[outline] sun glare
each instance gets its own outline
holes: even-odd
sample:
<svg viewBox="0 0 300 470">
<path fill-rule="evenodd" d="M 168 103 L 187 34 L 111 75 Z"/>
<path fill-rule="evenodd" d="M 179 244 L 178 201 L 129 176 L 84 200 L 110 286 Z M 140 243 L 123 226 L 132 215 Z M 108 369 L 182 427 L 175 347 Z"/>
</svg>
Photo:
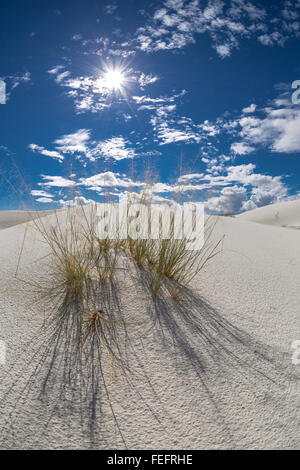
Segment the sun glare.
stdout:
<svg viewBox="0 0 300 470">
<path fill-rule="evenodd" d="M 115 91 L 121 90 L 124 85 L 125 81 L 125 76 L 123 72 L 119 69 L 108 69 L 105 74 L 104 76 L 105 82 L 106 87 L 111 90 L 117 90 Z"/>
</svg>

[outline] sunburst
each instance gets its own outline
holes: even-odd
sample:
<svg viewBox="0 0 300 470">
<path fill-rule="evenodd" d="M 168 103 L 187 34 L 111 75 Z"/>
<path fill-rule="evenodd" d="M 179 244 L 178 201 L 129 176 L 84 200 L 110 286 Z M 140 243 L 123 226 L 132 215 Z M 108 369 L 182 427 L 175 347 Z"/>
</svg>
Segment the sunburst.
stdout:
<svg viewBox="0 0 300 470">
<path fill-rule="evenodd" d="M 103 78 L 105 87 L 109 90 L 112 91 L 122 92 L 125 88 L 127 79 L 125 71 L 118 67 L 112 68 L 114 67 L 108 67 L 105 71 Z"/>
</svg>

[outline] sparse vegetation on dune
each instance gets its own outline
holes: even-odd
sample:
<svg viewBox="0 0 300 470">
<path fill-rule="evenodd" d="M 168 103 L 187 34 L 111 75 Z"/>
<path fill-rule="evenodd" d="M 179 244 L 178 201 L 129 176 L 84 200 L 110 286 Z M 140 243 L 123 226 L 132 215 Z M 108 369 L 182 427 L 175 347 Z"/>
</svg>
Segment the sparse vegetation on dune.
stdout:
<svg viewBox="0 0 300 470">
<path fill-rule="evenodd" d="M 128 239 L 111 238 L 107 236 L 100 239 L 97 230 L 98 218 L 96 204 L 86 206 L 70 207 L 63 211 L 56 212 L 48 218 L 38 217 L 32 220 L 34 226 L 48 247 L 51 260 L 51 277 L 55 287 L 54 291 L 65 293 L 71 300 L 86 299 L 88 286 L 91 279 L 102 284 L 105 280 L 114 278 L 118 269 L 123 269 L 120 265 L 120 255 L 135 262 L 137 267 L 147 271 L 150 275 L 151 281 L 149 286 L 155 295 L 166 279 L 170 280 L 182 285 L 187 286 L 206 264 L 220 251 L 222 240 L 213 240 L 212 235 L 216 222 L 208 217 L 205 226 L 205 241 L 203 247 L 197 251 L 188 249 L 189 236 L 185 236 L 181 239 L 177 239 L 171 234 L 169 238 L 146 239 L 138 238 L 134 239 L 128 235 Z M 123 229 L 119 227 L 119 233 Z"/>
<path fill-rule="evenodd" d="M 188 237 L 181 239 L 170 238 L 144 239 L 99 237 L 97 229 L 98 217 L 96 204 L 69 207 L 45 217 L 35 217 L 32 221 L 32 225 L 47 248 L 46 262 L 47 268 L 47 282 L 26 282 L 35 293 L 38 301 L 43 302 L 49 310 L 48 314 L 51 327 L 51 337 L 52 363 L 58 360 L 58 350 L 63 354 L 64 378 L 71 390 L 76 389 L 76 379 L 90 369 L 91 380 L 88 384 L 92 395 L 95 388 L 103 388 L 99 398 L 98 409 L 102 406 L 104 394 L 114 417 L 111 390 L 117 371 L 127 376 L 127 361 L 122 356 L 122 346 L 120 342 L 126 333 L 128 326 L 117 301 L 119 273 L 135 267 L 140 276 L 141 282 L 149 293 L 149 298 L 166 295 L 175 302 L 184 301 L 187 286 L 209 260 L 217 254 L 221 245 L 221 240 L 213 241 L 211 237 L 215 223 L 209 219 L 206 225 L 206 238 L 204 246 L 198 251 L 187 250 Z M 44 390 L 51 382 L 51 375 L 54 370 L 52 365 L 44 383 Z M 93 405 L 93 416 L 90 416 L 91 422 L 95 422 L 96 405 Z M 110 377 L 105 379 L 108 368 Z M 119 225 L 119 233 L 123 229 Z"/>
<path fill-rule="evenodd" d="M 211 238 L 215 223 L 212 219 L 208 219 L 206 223 L 205 238 L 204 246 L 199 250 L 195 251 L 188 248 L 189 236 L 178 239 L 172 237 L 164 239 L 152 240 L 129 240 L 129 247 L 130 253 L 136 262 L 137 266 L 147 270 L 150 274 L 150 289 L 155 296 L 164 284 L 166 280 L 173 281 L 179 285 L 187 286 L 212 258 L 217 255 L 221 248 L 222 238 L 216 241 Z M 178 300 L 180 296 L 172 295 L 173 298 Z"/>
</svg>

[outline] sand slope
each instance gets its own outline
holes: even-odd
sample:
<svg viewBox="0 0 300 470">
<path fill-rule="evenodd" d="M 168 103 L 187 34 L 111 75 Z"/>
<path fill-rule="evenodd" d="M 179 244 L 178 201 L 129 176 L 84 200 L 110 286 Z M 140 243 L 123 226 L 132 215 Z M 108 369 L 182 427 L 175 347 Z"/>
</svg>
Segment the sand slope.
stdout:
<svg viewBox="0 0 300 470">
<path fill-rule="evenodd" d="M 72 390 L 65 384 L 66 376 L 62 372 L 69 365 L 63 353 L 53 353 L 53 343 L 47 329 L 41 327 L 49 312 L 33 302 L 27 286 L 13 280 L 24 232 L 22 225 L 0 231 L 0 338 L 7 342 L 7 364 L 0 367 L 0 447 L 5 449 L 18 448 L 92 448 L 168 449 L 238 448 L 245 449 L 300 449 L 300 399 L 300 367 L 291 363 L 291 342 L 300 339 L 299 305 L 300 299 L 300 264 L 299 231 L 255 223 L 247 220 L 248 213 L 243 217 L 219 219 L 215 236 L 226 235 L 222 253 L 193 281 L 193 287 L 181 304 L 162 298 L 153 303 L 137 272 L 132 268 L 121 271 L 116 292 L 121 293 L 118 299 L 113 293 L 106 307 L 115 313 L 119 310 L 126 320 L 128 336 L 120 338 L 121 348 L 131 371 L 125 380 L 120 373 L 115 378 L 110 393 L 112 408 L 99 395 L 103 383 L 99 381 L 92 392 L 89 386 L 90 372 L 88 368 L 82 373 L 85 379 Z M 47 253 L 36 235 L 30 231 L 24 250 L 19 276 L 40 283 L 45 275 L 44 263 L 38 259 Z M 50 384 L 45 385 L 45 377 L 51 376 Z M 279 207 L 284 218 L 285 205 Z M 274 209 L 267 207 L 265 213 Z"/>
<path fill-rule="evenodd" d="M 26 211 L 0 211 L 0 230 L 8 228 L 16 225 L 25 223 L 31 220 L 35 217 L 35 213 L 34 212 Z M 49 215 L 49 214 L 54 211 L 41 211 L 38 213 L 39 217 Z"/>
<path fill-rule="evenodd" d="M 260 223 L 265 224 L 277 226 L 284 226 L 286 227 L 300 229 L 300 200 L 295 200 L 282 203 L 279 203 L 263 207 L 250 211 L 244 213 L 238 216 L 239 219 L 251 221 Z"/>
</svg>

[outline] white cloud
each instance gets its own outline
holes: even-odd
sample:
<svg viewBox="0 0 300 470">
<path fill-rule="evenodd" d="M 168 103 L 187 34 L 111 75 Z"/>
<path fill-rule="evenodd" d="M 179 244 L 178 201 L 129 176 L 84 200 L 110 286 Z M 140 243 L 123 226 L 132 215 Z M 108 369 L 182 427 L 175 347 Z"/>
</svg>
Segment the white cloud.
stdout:
<svg viewBox="0 0 300 470">
<path fill-rule="evenodd" d="M 57 73 L 56 79 L 55 79 L 57 83 L 60 83 L 68 77 L 69 77 L 71 73 L 69 71 L 66 71 L 62 72 L 58 74 Z"/>
<path fill-rule="evenodd" d="M 181 176 L 178 180 L 179 183 L 185 183 L 192 180 L 200 180 L 204 178 L 205 176 L 205 174 L 203 173 L 196 173 L 192 174 L 186 174 Z"/>
<path fill-rule="evenodd" d="M 138 109 L 140 110 L 147 109 L 154 110 L 155 114 L 151 117 L 150 121 L 152 125 L 158 141 L 160 145 L 164 145 L 181 142 L 189 143 L 199 143 L 210 137 L 216 136 L 219 132 L 218 127 L 207 120 L 199 124 L 195 124 L 191 118 L 183 116 L 176 115 L 175 112 L 177 105 L 174 101 L 183 96 L 184 92 L 169 98 L 163 97 L 157 98 L 155 103 L 148 105 L 145 104 Z M 144 103 L 149 102 L 151 103 L 150 98 L 139 97 L 139 101 Z M 166 105 L 168 99 L 171 104 Z"/>
<path fill-rule="evenodd" d="M 114 137 L 98 143 L 93 151 L 95 156 L 99 151 L 99 154 L 105 156 L 105 158 L 111 158 L 116 160 L 120 160 L 133 158 L 136 156 L 135 152 L 133 148 L 128 147 L 129 142 L 122 137 Z"/>
<path fill-rule="evenodd" d="M 74 100 L 74 104 L 76 109 L 79 114 L 86 111 L 97 112 L 108 108 L 112 105 L 107 102 L 107 98 L 112 95 L 112 91 L 108 86 L 107 81 L 103 74 L 97 77 L 89 76 L 71 77 L 71 72 L 64 70 L 65 66 L 59 65 L 48 71 L 49 74 L 53 75 L 55 80 L 59 85 L 68 89 L 67 95 Z"/>
<path fill-rule="evenodd" d="M 77 41 L 83 40 L 82 39 L 82 34 L 78 33 L 79 34 L 75 34 L 72 36 L 72 40 Z"/>
<path fill-rule="evenodd" d="M 184 130 L 179 130 L 172 128 L 168 127 L 167 123 L 160 123 L 157 134 L 160 141 L 160 145 L 164 145 L 173 143 L 182 142 L 186 142 L 190 143 L 194 142 L 199 143 L 201 139 L 199 135 L 188 129 Z"/>
<path fill-rule="evenodd" d="M 197 0 L 192 0 L 181 2 L 174 2 L 166 0 L 153 13 L 152 17 L 145 26 L 138 29 L 136 35 L 139 49 L 150 53 L 161 50 L 170 50 L 183 48 L 190 44 L 195 42 L 197 35 L 204 34 L 209 34 L 214 48 L 221 58 L 229 57 L 233 48 L 238 48 L 242 39 L 256 38 L 263 45 L 270 46 L 277 44 L 282 45 L 290 38 L 297 36 L 300 30 L 300 24 L 296 20 L 299 16 L 298 10 L 300 6 L 299 2 L 285 2 L 286 8 L 282 11 L 280 2 L 263 8 L 256 6 L 253 1 L 233 0 L 226 2 L 219 0 L 210 0 L 205 3 Z"/>
<path fill-rule="evenodd" d="M 56 75 L 61 72 L 64 68 L 64 66 L 62 65 L 58 65 L 48 70 L 48 73 L 52 75 Z"/>
<path fill-rule="evenodd" d="M 154 184 L 151 187 L 151 191 L 154 193 L 159 193 L 170 192 L 174 189 L 173 188 L 171 185 L 164 183 L 159 182 Z"/>
<path fill-rule="evenodd" d="M 284 200 L 287 196 L 287 190 L 280 184 L 276 185 L 269 185 L 258 187 L 253 188 L 250 200 L 252 203 L 253 208 L 257 207 L 261 207 L 270 204 Z"/>
<path fill-rule="evenodd" d="M 260 35 L 258 38 L 258 41 L 265 46 L 273 46 L 277 44 L 283 46 L 287 39 L 287 37 L 286 37 L 278 31 L 277 31 L 267 34 Z"/>
<path fill-rule="evenodd" d="M 109 4 L 108 4 L 104 6 L 104 10 L 107 14 L 111 15 L 115 13 L 114 12 L 117 10 L 117 6 L 114 2 Z"/>
<path fill-rule="evenodd" d="M 282 177 L 278 176 L 273 177 L 255 172 L 256 168 L 255 164 L 244 164 L 235 166 L 225 167 L 219 164 L 219 169 L 213 173 L 201 173 L 187 174 L 180 177 L 178 181 L 181 185 L 181 190 L 198 191 L 208 190 L 213 191 L 216 195 L 208 199 L 207 204 L 208 211 L 217 214 L 221 214 L 225 213 L 229 214 L 238 213 L 242 211 L 285 200 L 288 196 L 288 187 L 282 182 Z"/>
<path fill-rule="evenodd" d="M 54 76 L 55 78 L 56 83 L 61 84 L 71 75 L 71 72 L 66 70 L 65 71 L 65 66 L 61 65 L 58 65 L 49 70 L 48 71 L 49 74 Z"/>
<path fill-rule="evenodd" d="M 257 106 L 255 104 L 251 104 L 251 105 L 242 109 L 242 112 L 246 114 L 255 112 Z"/>
<path fill-rule="evenodd" d="M 133 96 L 132 98 L 138 106 L 138 111 L 153 111 L 150 120 L 155 135 L 155 139 L 160 145 L 164 145 L 181 142 L 189 143 L 199 143 L 203 140 L 204 142 L 209 137 L 215 137 L 220 131 L 218 124 L 214 124 L 207 120 L 198 124 L 194 123 L 192 119 L 188 117 L 178 115 L 177 108 L 181 103 L 182 98 L 187 92 L 183 89 L 181 92 L 170 96 L 162 96 L 152 97 L 144 95 L 140 96 Z"/>
<path fill-rule="evenodd" d="M 90 130 L 86 129 L 80 129 L 72 134 L 65 135 L 60 138 L 55 140 L 56 148 L 60 150 L 63 153 L 72 153 L 70 154 L 79 153 L 84 153 L 88 154 L 88 149 L 87 144 L 90 139 Z"/>
<path fill-rule="evenodd" d="M 37 152 L 45 156 L 46 156 L 57 159 L 61 161 L 64 159 L 64 156 L 59 153 L 56 151 L 51 151 L 47 150 L 43 147 L 36 144 L 30 144 L 29 147 L 33 152 Z"/>
<path fill-rule="evenodd" d="M 151 74 L 146 74 L 142 73 L 139 77 L 139 83 L 141 88 L 143 88 L 151 84 L 155 83 L 158 79 L 158 77 Z"/>
<path fill-rule="evenodd" d="M 87 178 L 80 178 L 80 185 L 86 186 L 88 189 L 93 190 L 99 192 L 104 188 L 111 187 L 126 187 L 126 188 L 130 187 L 143 186 L 144 183 L 131 181 L 131 179 L 119 173 L 114 173 L 110 171 L 100 173 Z"/>
<path fill-rule="evenodd" d="M 293 104 L 291 99 L 292 93 L 291 85 L 281 83 L 277 88 L 280 92 L 279 96 L 268 103 L 266 107 L 259 108 L 254 104 L 242 109 L 240 116 L 234 119 L 228 120 L 224 118 L 218 118 L 215 123 L 211 125 L 215 127 L 217 133 L 222 132 L 227 133 L 233 140 L 230 149 L 234 155 L 246 155 L 261 148 L 264 148 L 271 152 L 286 153 L 300 153 L 300 109 L 298 105 Z"/>
<path fill-rule="evenodd" d="M 38 183 L 39 186 L 60 187 L 62 188 L 67 187 L 71 187 L 75 185 L 76 183 L 72 180 L 67 179 L 60 176 L 55 176 L 41 175 L 44 182 L 42 183 Z"/>
<path fill-rule="evenodd" d="M 225 214 L 229 215 L 239 213 L 243 209 L 243 205 L 247 199 L 247 193 L 246 188 L 238 186 L 231 186 L 231 187 L 222 188 L 220 196 L 209 198 L 206 204 L 207 209 L 210 213 L 217 214 Z"/>
<path fill-rule="evenodd" d="M 216 136 L 220 132 L 219 128 L 215 125 L 211 123 L 207 120 L 206 119 L 203 123 L 198 125 L 199 129 L 203 130 L 208 136 Z"/>
<path fill-rule="evenodd" d="M 31 193 L 32 196 L 37 197 L 53 198 L 55 196 L 50 193 L 40 190 L 32 190 Z"/>
<path fill-rule="evenodd" d="M 103 140 L 91 140 L 91 130 L 87 129 L 79 129 L 79 130 L 71 134 L 64 135 L 54 141 L 55 149 L 50 151 L 41 146 L 34 144 L 30 144 L 29 146 L 31 150 L 53 158 L 63 160 L 66 155 L 71 155 L 80 160 L 87 160 L 94 161 L 99 158 L 109 158 L 117 160 L 130 159 L 137 156 L 135 149 L 132 147 L 130 142 L 121 136 L 111 138 Z"/>
<path fill-rule="evenodd" d="M 41 198 L 37 198 L 36 201 L 36 202 L 45 203 L 52 203 L 54 202 L 53 199 L 45 197 L 39 197 Z"/>
<path fill-rule="evenodd" d="M 87 199 L 83 196 L 75 196 L 74 199 L 70 200 L 67 200 L 61 199 L 58 201 L 61 206 L 66 207 L 77 207 L 95 202 L 91 199 Z"/>
<path fill-rule="evenodd" d="M 240 129 L 240 135 L 246 143 L 257 144 L 267 146 L 271 151 L 287 153 L 296 152 L 300 152 L 300 109 L 293 106 L 289 100 L 274 100 L 273 104 L 263 110 L 264 117 L 242 117 L 239 121 Z"/>
<path fill-rule="evenodd" d="M 254 151 L 255 149 L 249 145 L 246 144 L 242 142 L 236 142 L 231 144 L 231 151 L 236 155 L 245 155 L 250 153 Z"/>
<path fill-rule="evenodd" d="M 226 162 L 223 158 L 223 164 L 216 161 L 210 163 L 206 172 L 185 174 L 180 177 L 176 183 L 172 185 L 164 182 L 158 182 L 149 187 L 144 181 L 134 181 L 124 174 L 108 171 L 96 174 L 89 177 L 80 177 L 77 181 L 57 176 L 50 176 L 42 175 L 43 181 L 38 186 L 61 188 L 59 194 L 66 188 L 76 186 L 76 193 L 80 187 L 90 191 L 94 191 L 98 196 L 102 196 L 108 191 L 116 196 L 121 196 L 127 194 L 139 194 L 133 192 L 138 188 L 145 194 L 151 195 L 153 202 L 173 201 L 172 199 L 164 198 L 158 194 L 167 193 L 171 194 L 182 193 L 194 193 L 193 197 L 202 199 L 207 198 L 207 193 L 212 195 L 207 199 L 207 211 L 216 214 L 230 214 L 237 213 L 257 207 L 288 199 L 288 189 L 282 180 L 281 176 L 274 177 L 256 172 L 256 166 L 252 164 L 233 165 L 228 167 L 224 166 Z M 32 196 L 51 199 L 54 195 L 45 191 L 33 191 Z M 58 201 L 62 204 L 68 204 L 67 197 Z M 119 191 L 126 189 L 125 193 Z M 91 202 L 90 198 L 85 201 Z"/>
<path fill-rule="evenodd" d="M 132 202 L 140 203 L 142 199 L 142 202 L 148 204 L 162 205 L 167 205 L 172 208 L 178 207 L 178 203 L 171 199 L 163 197 L 153 194 L 152 190 L 147 191 L 143 189 L 142 193 L 135 192 L 131 191 L 124 191 L 119 194 L 119 198 L 120 202 L 125 201 L 123 200 L 128 200 Z"/>
<path fill-rule="evenodd" d="M 171 97 L 162 97 L 153 98 L 145 96 L 132 96 L 132 99 L 138 104 L 155 104 L 153 105 L 160 104 L 158 105 L 164 104 L 175 100 Z"/>
<path fill-rule="evenodd" d="M 17 87 L 22 83 L 25 83 L 30 81 L 31 80 L 31 76 L 30 72 L 26 72 L 22 75 L 18 76 L 19 75 L 14 75 L 7 77 L 7 78 L 11 80 L 11 88 L 13 89 Z"/>
<path fill-rule="evenodd" d="M 225 58 L 230 56 L 231 54 L 231 46 L 228 44 L 224 44 L 222 45 L 218 45 L 216 46 L 216 50 L 218 54 L 221 58 Z"/>
</svg>

